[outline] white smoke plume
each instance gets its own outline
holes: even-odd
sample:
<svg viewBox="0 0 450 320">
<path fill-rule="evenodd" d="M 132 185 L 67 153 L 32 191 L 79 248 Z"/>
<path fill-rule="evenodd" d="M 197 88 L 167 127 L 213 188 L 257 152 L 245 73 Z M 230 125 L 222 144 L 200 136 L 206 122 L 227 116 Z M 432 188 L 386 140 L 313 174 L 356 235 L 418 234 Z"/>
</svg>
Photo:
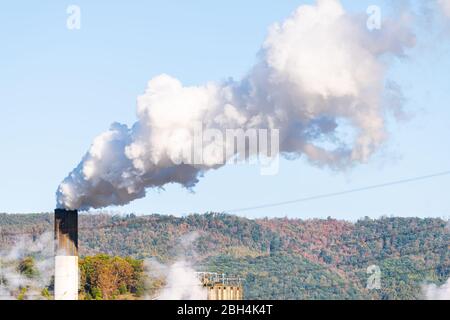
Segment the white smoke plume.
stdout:
<svg viewBox="0 0 450 320">
<path fill-rule="evenodd" d="M 402 57 L 407 48 L 414 46 L 415 38 L 410 30 L 408 17 L 404 15 L 397 19 L 384 21 L 382 29 L 371 33 L 366 27 L 367 16 L 347 14 L 338 0 L 318 0 L 315 5 L 301 5 L 284 23 L 272 25 L 262 46 L 258 62 L 241 81 L 230 80 L 225 82 L 186 87 L 177 79 L 168 75 L 160 75 L 149 81 L 146 91 L 137 100 L 137 122 L 130 128 L 123 124 L 116 123 L 107 131 L 97 137 L 77 168 L 62 182 L 57 191 L 57 204 L 59 208 L 85 210 L 113 205 L 123 205 L 145 196 L 147 188 L 158 188 L 170 183 L 178 183 L 187 188 L 193 188 L 206 171 L 218 168 L 238 154 L 232 153 L 225 156 L 223 151 L 235 148 L 217 139 L 205 139 L 199 148 L 191 134 L 196 123 L 201 123 L 204 129 L 216 129 L 222 132 L 228 129 L 256 129 L 279 130 L 279 153 L 289 158 L 304 157 L 315 165 L 339 168 L 365 162 L 387 140 L 386 119 L 391 110 L 383 101 L 388 64 L 392 57 Z M 342 131 L 348 130 L 354 134 L 354 139 L 342 139 Z M 186 156 L 186 147 L 193 150 L 192 156 Z M 193 164 L 192 158 L 202 159 L 201 164 Z M 249 155 L 238 155 L 244 159 Z"/>
<path fill-rule="evenodd" d="M 436 286 L 438 285 L 432 284 L 426 285 L 422 287 L 423 294 L 426 300 L 450 300 L 450 279 L 448 279 L 446 283 L 441 286 Z"/>
<path fill-rule="evenodd" d="M 23 298 L 29 300 L 43 299 L 44 298 L 41 294 L 42 289 L 50 285 L 52 277 L 54 273 L 54 260 L 53 237 L 53 233 L 46 233 L 35 239 L 28 237 L 22 237 L 18 239 L 16 243 L 11 249 L 0 251 L 0 300 L 10 300 L 17 299 L 22 289 L 27 288 L 26 292 Z M 20 273 L 17 268 L 20 260 L 30 256 L 35 258 L 35 267 L 37 274 L 31 278 Z"/>
<path fill-rule="evenodd" d="M 450 18 L 450 0 L 438 0 L 438 4 L 444 16 L 447 16 L 445 17 Z"/>
</svg>

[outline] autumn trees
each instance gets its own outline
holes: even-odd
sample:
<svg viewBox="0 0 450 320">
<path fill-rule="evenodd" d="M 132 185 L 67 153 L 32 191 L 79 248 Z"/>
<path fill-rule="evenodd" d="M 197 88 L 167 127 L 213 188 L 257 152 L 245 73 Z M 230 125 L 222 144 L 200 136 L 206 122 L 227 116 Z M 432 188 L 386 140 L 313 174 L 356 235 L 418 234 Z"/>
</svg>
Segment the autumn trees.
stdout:
<svg viewBox="0 0 450 320">
<path fill-rule="evenodd" d="M 85 258 L 80 260 L 80 275 L 81 287 L 83 291 L 84 298 L 91 299 L 113 299 L 123 295 L 141 295 L 143 291 L 144 276 L 143 267 L 143 262 L 130 258 L 114 257 L 103 254 Z"/>
</svg>

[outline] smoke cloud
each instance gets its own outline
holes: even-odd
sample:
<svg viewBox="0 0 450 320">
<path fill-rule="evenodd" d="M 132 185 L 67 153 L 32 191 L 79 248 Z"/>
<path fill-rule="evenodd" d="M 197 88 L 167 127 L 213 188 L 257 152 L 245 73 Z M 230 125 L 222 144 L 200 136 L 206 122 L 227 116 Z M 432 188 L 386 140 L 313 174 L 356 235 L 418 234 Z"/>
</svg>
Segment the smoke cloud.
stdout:
<svg viewBox="0 0 450 320">
<path fill-rule="evenodd" d="M 365 162 L 380 148 L 387 138 L 386 121 L 391 108 L 383 102 L 387 69 L 391 57 L 402 57 L 407 48 L 414 46 L 415 38 L 410 30 L 408 16 L 385 21 L 381 30 L 370 32 L 366 27 L 367 16 L 347 14 L 338 0 L 320 0 L 314 5 L 301 5 L 285 22 L 272 25 L 261 49 L 258 61 L 241 81 L 231 80 L 219 83 L 213 82 L 198 86 L 184 86 L 178 79 L 164 74 L 151 79 L 144 94 L 137 101 L 137 122 L 131 127 L 115 122 L 109 130 L 96 137 L 90 149 L 79 164 L 61 184 L 57 191 L 57 204 L 58 208 L 86 210 L 114 205 L 123 205 L 145 196 L 147 188 L 159 188 L 170 183 L 177 183 L 187 188 L 193 188 L 206 171 L 219 168 L 235 157 L 245 159 L 255 155 L 246 149 L 247 154 L 236 151 L 233 142 L 210 137 L 198 144 L 192 133 L 199 122 L 205 130 L 215 130 L 222 133 L 230 129 L 252 130 L 279 130 L 279 153 L 289 158 L 304 157 L 313 164 L 337 169 Z M 343 137 L 342 131 L 351 133 L 351 138 Z M 191 154 L 186 154 L 185 149 L 192 150 Z M 193 158 L 203 160 L 194 163 Z"/>
</svg>

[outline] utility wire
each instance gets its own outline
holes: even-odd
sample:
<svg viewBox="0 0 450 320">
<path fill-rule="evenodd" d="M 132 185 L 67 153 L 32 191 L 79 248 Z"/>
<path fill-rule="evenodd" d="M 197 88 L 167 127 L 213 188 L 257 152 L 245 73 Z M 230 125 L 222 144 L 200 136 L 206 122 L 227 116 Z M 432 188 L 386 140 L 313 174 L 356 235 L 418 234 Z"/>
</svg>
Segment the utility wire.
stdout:
<svg viewBox="0 0 450 320">
<path fill-rule="evenodd" d="M 421 176 L 405 179 L 379 184 L 363 187 L 336 192 L 324 194 L 290 200 L 279 202 L 271 203 L 249 207 L 238 208 L 229 210 L 225 210 L 222 212 L 227 212 L 234 213 L 254 210 L 261 209 L 277 207 L 298 203 L 311 201 L 345 195 L 359 192 L 371 190 L 384 188 L 397 185 L 406 184 L 419 181 L 428 180 L 439 177 L 450 175 L 450 171 L 445 171 L 437 173 L 423 176 Z"/>
<path fill-rule="evenodd" d="M 240 208 L 228 210 L 224 210 L 223 212 L 235 213 L 240 212 L 266 208 L 277 207 L 296 203 L 312 201 L 327 198 L 335 197 L 359 192 L 366 191 L 404 184 L 420 181 L 433 179 L 434 178 L 450 175 L 450 171 L 444 171 L 438 173 L 410 178 L 374 185 L 337 192 L 318 195 L 302 198 L 280 202 L 272 203 L 250 207 Z M 78 230 L 104 229 L 124 226 L 124 223 L 120 223 L 86 227 L 81 226 Z M 35 234 L 37 231 L 19 232 L 15 233 L 11 232 L 3 232 L 0 228 L 0 234 L 3 236 L 12 236 L 26 234 Z M 154 221 L 146 221 L 144 222 L 140 222 L 141 224 L 154 223 Z M 125 224 L 135 223 L 133 221 L 127 221 Z"/>
<path fill-rule="evenodd" d="M 338 192 L 323 194 L 286 201 L 266 204 L 257 206 L 225 210 L 223 212 L 235 213 L 240 212 L 282 206 L 303 202 L 305 202 L 334 197 L 355 193 L 359 192 L 366 191 L 404 184 L 420 181 L 433 179 L 434 178 L 450 175 L 450 170 L 442 172 L 400 180 L 374 185 L 358 188 L 346 190 Z M 78 230 L 107 229 L 110 228 L 119 227 L 135 222 L 133 221 L 127 221 L 126 223 L 108 224 L 104 225 L 78 228 Z M 16 233 L 2 232 L 0 231 L 1 236 L 10 236 L 26 234 L 35 234 L 35 231 L 21 232 Z M 146 221 L 140 224 L 154 223 L 154 221 Z"/>
<path fill-rule="evenodd" d="M 406 179 L 375 185 L 354 189 L 347 190 L 339 192 L 325 194 L 292 200 L 282 202 L 274 203 L 251 207 L 229 210 L 224 212 L 239 212 L 265 208 L 275 207 L 298 203 L 333 197 L 359 192 L 388 187 L 391 186 L 409 183 L 450 175 L 450 171 L 446 171 L 438 173 Z M 93 227 L 79 228 L 88 230 L 92 229 L 107 228 L 123 227 L 126 225 L 120 224 L 108 225 Z M 317 271 L 323 269 L 330 269 L 330 266 L 318 266 L 315 268 L 301 269 L 302 272 Z M 364 261 L 367 262 L 376 260 L 377 262 L 390 259 L 396 259 L 392 257 L 378 258 L 371 257 L 371 258 L 357 262 L 360 263 Z M 382 236 L 371 238 L 364 241 L 351 241 L 356 244 L 364 243 L 386 237 L 386 235 L 382 235 Z M 0 233 L 5 236 L 28 234 L 34 234 L 35 231 L 31 232 L 11 233 Z M 402 254 L 400 258 L 406 256 L 419 253 L 423 250 L 431 251 L 430 248 L 425 248 L 417 251 L 414 251 L 407 254 Z M 446 247 L 450 249 L 450 245 L 446 244 L 444 245 L 437 246 L 431 250 L 444 248 Z M 436 266 L 435 268 L 423 269 L 423 271 L 428 270 L 434 270 L 438 268 Z M 427 230 L 434 229 L 435 227 L 429 228 L 422 229 Z M 349 265 L 354 265 L 355 261 L 349 263 Z M 390 234 L 390 236 L 400 235 L 398 234 Z M 152 223 L 155 221 L 149 221 L 145 223 Z M 339 266 L 348 265 L 342 263 Z M 415 269 L 414 272 L 422 271 Z M 127 225 L 132 222 L 128 222 L 125 224 Z M 348 285 L 348 283 L 344 283 L 344 285 Z M 317 286 L 323 288 L 325 286 Z M 419 230 L 414 231 L 419 233 Z M 406 232 L 410 233 L 411 231 Z"/>
</svg>

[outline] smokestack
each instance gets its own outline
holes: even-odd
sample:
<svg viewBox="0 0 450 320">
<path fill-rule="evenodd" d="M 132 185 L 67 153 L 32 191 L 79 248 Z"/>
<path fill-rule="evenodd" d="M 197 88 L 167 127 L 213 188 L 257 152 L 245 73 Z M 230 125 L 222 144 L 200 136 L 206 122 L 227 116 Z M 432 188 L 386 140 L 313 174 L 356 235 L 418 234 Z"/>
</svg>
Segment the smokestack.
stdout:
<svg viewBox="0 0 450 320">
<path fill-rule="evenodd" d="M 79 284 L 78 267 L 78 213 L 76 210 L 70 211 L 62 209 L 55 209 L 55 281 L 54 290 L 55 300 L 78 300 L 78 288 Z"/>
</svg>

